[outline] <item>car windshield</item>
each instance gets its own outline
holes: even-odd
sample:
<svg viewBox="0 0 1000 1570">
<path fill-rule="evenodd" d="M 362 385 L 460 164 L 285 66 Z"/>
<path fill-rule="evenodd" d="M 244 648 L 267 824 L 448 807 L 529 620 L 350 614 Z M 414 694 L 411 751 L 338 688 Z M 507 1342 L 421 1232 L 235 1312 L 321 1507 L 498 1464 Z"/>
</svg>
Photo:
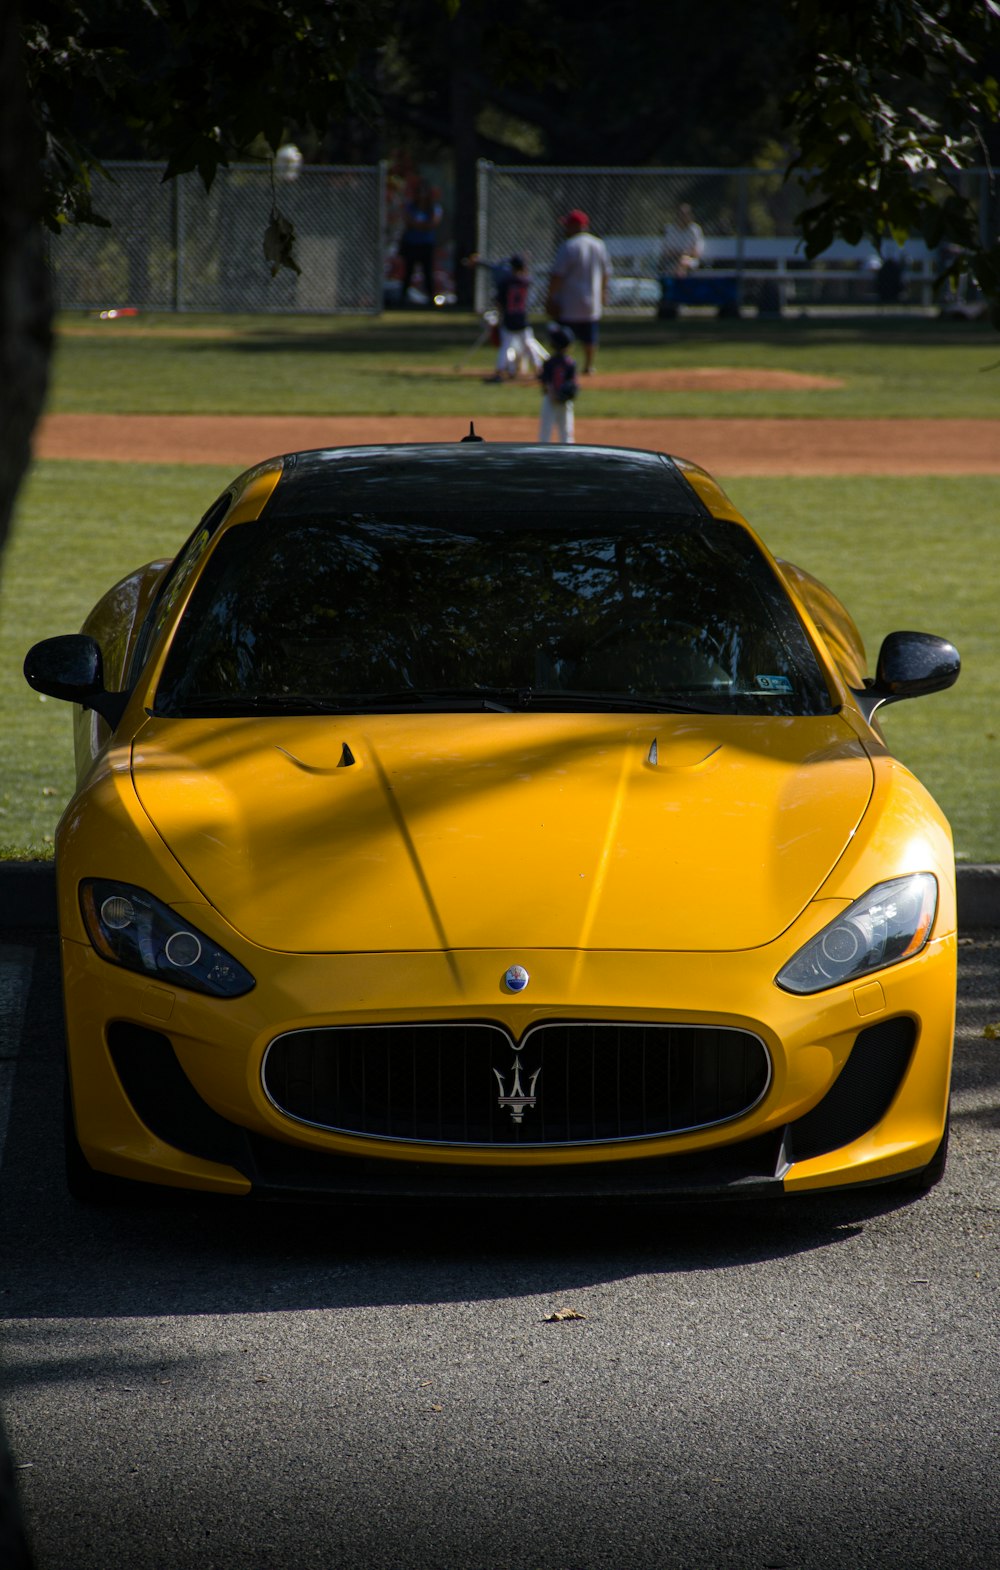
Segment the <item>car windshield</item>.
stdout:
<svg viewBox="0 0 1000 1570">
<path fill-rule="evenodd" d="M 774 573 L 743 528 L 714 518 L 573 514 L 485 513 L 479 516 L 382 514 L 261 520 L 225 531 L 201 574 L 175 634 L 158 686 L 153 713 L 170 716 L 368 710 L 643 708 L 791 715 L 830 712 L 830 697 L 804 629 Z"/>
</svg>

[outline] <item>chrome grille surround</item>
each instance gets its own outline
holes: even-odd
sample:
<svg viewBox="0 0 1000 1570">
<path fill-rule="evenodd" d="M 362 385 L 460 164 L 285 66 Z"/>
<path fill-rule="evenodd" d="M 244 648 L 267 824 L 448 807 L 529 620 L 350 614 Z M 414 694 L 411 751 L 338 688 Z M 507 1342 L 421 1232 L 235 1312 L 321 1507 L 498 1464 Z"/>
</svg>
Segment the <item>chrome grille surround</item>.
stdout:
<svg viewBox="0 0 1000 1570">
<path fill-rule="evenodd" d="M 279 1114 L 307 1127 L 379 1141 L 476 1149 L 545 1148 L 632 1142 L 692 1132 L 734 1121 L 761 1104 L 772 1079 L 771 1059 L 762 1038 L 747 1030 L 703 1025 L 568 1020 L 539 1022 L 517 1041 L 505 1027 L 491 1020 L 308 1028 L 282 1033 L 267 1046 L 261 1069 L 264 1092 Z"/>
</svg>

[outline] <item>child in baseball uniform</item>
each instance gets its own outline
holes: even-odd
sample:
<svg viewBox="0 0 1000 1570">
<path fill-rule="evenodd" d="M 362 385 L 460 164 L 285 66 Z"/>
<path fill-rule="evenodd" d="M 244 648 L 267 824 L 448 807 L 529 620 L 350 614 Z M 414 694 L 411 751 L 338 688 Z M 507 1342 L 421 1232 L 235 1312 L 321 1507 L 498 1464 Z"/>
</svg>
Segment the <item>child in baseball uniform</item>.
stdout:
<svg viewBox="0 0 1000 1570">
<path fill-rule="evenodd" d="M 467 259 L 467 265 L 488 268 L 492 274 L 497 302 L 501 313 L 498 352 L 495 373 L 486 380 L 497 382 L 515 378 L 521 365 L 527 362 L 533 372 L 537 375 L 548 356 L 535 336 L 528 319 L 528 301 L 533 280 L 524 258 L 517 253 L 502 263 L 488 263 L 475 254 Z"/>
<path fill-rule="evenodd" d="M 573 340 L 572 330 L 558 324 L 551 324 L 548 334 L 552 352 L 538 376 L 542 387 L 542 402 L 538 441 L 544 444 L 554 439 L 562 444 L 574 444 L 575 438 L 574 401 L 577 393 L 576 362 L 567 351 Z"/>
</svg>

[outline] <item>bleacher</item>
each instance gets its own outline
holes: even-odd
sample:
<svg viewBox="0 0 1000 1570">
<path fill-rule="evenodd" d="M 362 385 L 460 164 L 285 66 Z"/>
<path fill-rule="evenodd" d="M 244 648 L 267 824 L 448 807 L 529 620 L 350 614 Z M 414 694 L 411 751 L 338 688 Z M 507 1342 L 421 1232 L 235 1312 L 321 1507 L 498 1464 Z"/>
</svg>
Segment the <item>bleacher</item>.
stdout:
<svg viewBox="0 0 1000 1570">
<path fill-rule="evenodd" d="M 681 279 L 662 275 L 663 241 L 662 236 L 611 236 L 606 240 L 616 278 L 659 279 L 660 288 L 659 314 L 673 316 L 682 306 L 713 306 L 723 315 L 738 315 L 741 306 L 755 304 L 761 313 L 779 315 L 791 302 L 804 303 L 830 295 L 850 303 L 893 303 L 905 289 L 911 300 L 931 305 L 935 258 L 922 241 L 908 240 L 903 246 L 887 245 L 882 256 L 871 242 L 850 243 L 839 239 L 815 258 L 806 257 L 803 239 L 793 236 L 706 236 L 701 266 Z"/>
</svg>

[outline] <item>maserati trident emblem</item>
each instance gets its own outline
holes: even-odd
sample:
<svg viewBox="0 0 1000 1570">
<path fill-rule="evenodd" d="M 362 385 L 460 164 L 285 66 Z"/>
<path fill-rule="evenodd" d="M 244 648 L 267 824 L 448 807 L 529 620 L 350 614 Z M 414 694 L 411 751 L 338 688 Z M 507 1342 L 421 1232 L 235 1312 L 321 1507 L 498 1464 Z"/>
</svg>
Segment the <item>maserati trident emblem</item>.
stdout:
<svg viewBox="0 0 1000 1570">
<path fill-rule="evenodd" d="M 522 1124 L 525 1109 L 536 1107 L 537 1099 L 534 1088 L 541 1073 L 541 1066 L 531 1074 L 527 1095 L 523 1089 L 520 1074 L 521 1065 L 519 1057 L 515 1056 L 513 1067 L 513 1081 L 510 1095 L 506 1093 L 505 1078 L 498 1069 L 493 1068 L 500 1090 L 498 1101 L 500 1107 L 509 1107 L 515 1124 Z"/>
<path fill-rule="evenodd" d="M 508 968 L 503 979 L 504 985 L 510 993 L 519 993 L 525 990 L 530 980 L 529 974 L 523 966 L 515 964 Z"/>
</svg>

